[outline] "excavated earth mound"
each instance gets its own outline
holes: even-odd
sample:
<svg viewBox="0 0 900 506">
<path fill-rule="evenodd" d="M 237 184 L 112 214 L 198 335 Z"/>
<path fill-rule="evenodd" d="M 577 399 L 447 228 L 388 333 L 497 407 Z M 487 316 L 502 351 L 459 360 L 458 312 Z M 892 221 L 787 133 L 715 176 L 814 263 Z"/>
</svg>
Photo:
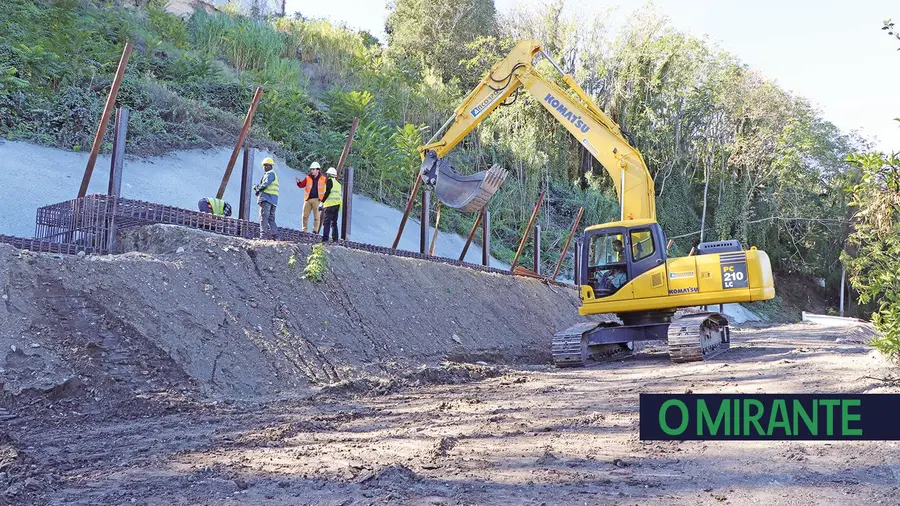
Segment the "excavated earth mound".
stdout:
<svg viewBox="0 0 900 506">
<path fill-rule="evenodd" d="M 530 279 L 489 273 L 437 263 L 327 246 L 328 267 L 321 282 L 304 279 L 303 271 L 313 246 L 229 238 L 173 226 L 155 225 L 123 233 L 124 255 L 73 257 L 31 253 L 0 244 L 0 381 L 6 402 L 30 396 L 53 399 L 88 396 L 96 407 L 106 404 L 138 406 L 153 399 L 251 399 L 287 396 L 329 388 L 354 388 L 368 383 L 389 384 L 393 378 L 434 378 L 448 382 L 491 375 L 473 362 L 496 364 L 549 364 L 552 333 L 580 321 L 575 290 Z M 446 361 L 472 364 L 447 366 Z"/>
</svg>

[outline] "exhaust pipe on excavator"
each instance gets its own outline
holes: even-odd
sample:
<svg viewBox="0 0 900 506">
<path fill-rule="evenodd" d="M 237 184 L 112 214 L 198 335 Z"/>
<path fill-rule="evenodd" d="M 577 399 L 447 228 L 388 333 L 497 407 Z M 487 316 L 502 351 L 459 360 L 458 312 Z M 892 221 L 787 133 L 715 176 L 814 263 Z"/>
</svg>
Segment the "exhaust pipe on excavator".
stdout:
<svg viewBox="0 0 900 506">
<path fill-rule="evenodd" d="M 420 174 L 423 184 L 432 189 L 443 204 L 458 209 L 463 212 L 478 212 L 486 205 L 489 200 L 502 186 L 509 172 L 496 164 L 489 169 L 470 175 L 462 175 L 445 160 L 438 157 L 435 151 L 429 149 L 425 154 L 420 170 Z"/>
</svg>

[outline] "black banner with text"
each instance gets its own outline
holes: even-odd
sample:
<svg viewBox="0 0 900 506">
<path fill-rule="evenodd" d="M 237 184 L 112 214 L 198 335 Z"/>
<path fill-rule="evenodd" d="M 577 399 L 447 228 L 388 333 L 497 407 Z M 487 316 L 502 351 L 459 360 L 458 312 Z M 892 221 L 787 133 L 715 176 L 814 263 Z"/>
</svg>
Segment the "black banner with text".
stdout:
<svg viewBox="0 0 900 506">
<path fill-rule="evenodd" d="M 876 394 L 733 394 L 679 394 L 675 395 L 655 394 L 640 394 L 640 440 L 900 440 L 900 395 Z"/>
</svg>

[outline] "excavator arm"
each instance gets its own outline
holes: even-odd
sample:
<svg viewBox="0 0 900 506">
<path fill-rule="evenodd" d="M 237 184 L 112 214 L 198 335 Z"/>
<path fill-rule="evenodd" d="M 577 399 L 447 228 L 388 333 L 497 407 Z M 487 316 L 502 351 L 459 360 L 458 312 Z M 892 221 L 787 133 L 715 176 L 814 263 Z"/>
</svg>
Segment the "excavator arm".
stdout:
<svg viewBox="0 0 900 506">
<path fill-rule="evenodd" d="M 442 159 L 459 142 L 518 89 L 522 87 L 560 122 L 603 166 L 614 181 L 621 208 L 621 219 L 655 219 L 654 183 L 640 153 L 624 138 L 618 125 L 602 111 L 574 80 L 571 75 L 565 74 L 542 50 L 538 41 L 529 40 L 518 43 L 506 58 L 495 64 L 430 141 L 418 149 L 424 160 L 420 171 L 424 184 L 434 187 L 437 195 L 445 204 L 468 211 L 479 210 L 499 188 L 506 176 L 505 171 L 497 167 L 469 176 L 463 176 Z M 537 56 L 545 57 L 564 75 L 563 80 L 574 93 L 576 97 L 543 76 L 534 68 L 533 63 Z"/>
</svg>

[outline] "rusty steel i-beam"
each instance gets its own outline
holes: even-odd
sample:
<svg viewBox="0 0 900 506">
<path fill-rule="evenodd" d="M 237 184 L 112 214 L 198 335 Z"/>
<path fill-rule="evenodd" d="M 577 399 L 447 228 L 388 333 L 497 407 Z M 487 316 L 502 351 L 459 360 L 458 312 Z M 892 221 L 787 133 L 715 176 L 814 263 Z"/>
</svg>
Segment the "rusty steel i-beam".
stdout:
<svg viewBox="0 0 900 506">
<path fill-rule="evenodd" d="M 359 118 L 354 118 L 344 147 L 339 159 L 336 169 L 339 177 L 341 176 L 343 167 L 349 154 L 351 149 L 354 136 L 359 122 Z"/>
<path fill-rule="evenodd" d="M 78 199 L 85 196 L 91 179 L 93 170 L 109 123 L 110 117 L 115 106 L 116 99 L 132 51 L 132 47 L 131 43 L 126 43 L 114 78 L 107 99 L 92 146 L 81 184 L 78 194 Z"/>
<path fill-rule="evenodd" d="M 478 213 L 470 231 L 468 235 L 464 246 L 461 252 L 459 259 L 460 262 L 464 261 L 466 255 L 469 248 L 480 223 L 483 217 L 483 213 L 485 208 L 482 208 L 482 212 Z"/>
<path fill-rule="evenodd" d="M 397 249 L 404 229 L 410 213 L 414 205 L 417 192 L 421 184 L 421 178 L 418 172 L 415 175 L 415 181 L 412 189 L 405 209 L 399 225 L 397 234 L 391 246 L 392 249 Z"/>
<path fill-rule="evenodd" d="M 231 175 L 239 154 L 243 146 L 254 116 L 264 88 L 258 87 L 255 92 L 249 109 L 239 134 L 238 139 L 227 166 L 221 183 L 215 198 L 222 199 L 223 197 Z"/>
<path fill-rule="evenodd" d="M 567 251 L 576 232 L 583 214 L 585 208 L 581 207 L 578 212 L 569 232 L 568 236 L 561 253 L 551 278 L 554 282 L 557 279 L 559 271 L 566 256 Z"/>
<path fill-rule="evenodd" d="M 545 192 L 542 190 L 536 204 L 535 205 L 531 216 L 526 227 L 521 241 L 510 267 L 510 272 L 514 272 L 519 258 L 524 248 L 531 230 L 533 226 L 544 198 Z"/>
</svg>

